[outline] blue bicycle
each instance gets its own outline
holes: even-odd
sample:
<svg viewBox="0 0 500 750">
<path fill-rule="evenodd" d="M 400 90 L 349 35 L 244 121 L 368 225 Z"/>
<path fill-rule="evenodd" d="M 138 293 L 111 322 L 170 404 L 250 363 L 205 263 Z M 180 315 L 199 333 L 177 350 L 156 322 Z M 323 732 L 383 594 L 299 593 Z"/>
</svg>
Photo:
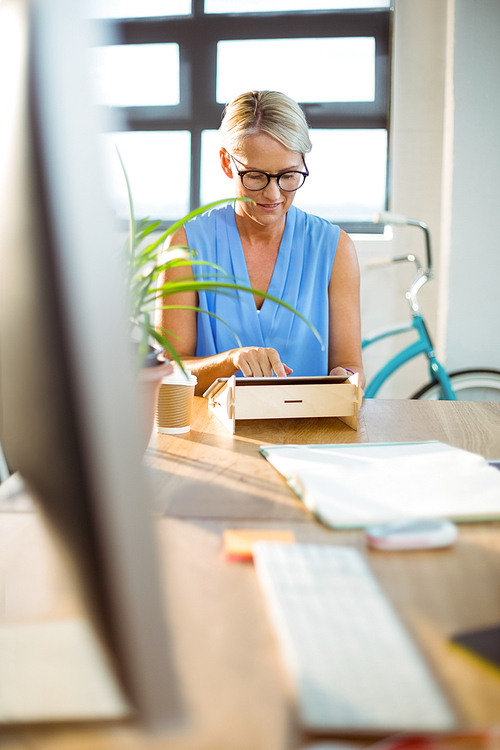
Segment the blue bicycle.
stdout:
<svg viewBox="0 0 500 750">
<path fill-rule="evenodd" d="M 431 242 L 430 233 L 425 223 L 398 215 L 385 212 L 378 215 L 378 221 L 399 226 L 407 225 L 419 227 L 425 234 L 426 266 L 422 267 L 416 256 L 412 254 L 395 256 L 370 263 L 371 267 L 386 265 L 393 263 L 408 262 L 415 264 L 417 272 L 406 295 L 410 305 L 411 319 L 408 323 L 388 327 L 366 337 L 362 343 L 363 349 L 381 340 L 413 330 L 416 334 L 416 341 L 404 348 L 388 361 L 376 374 L 367 385 L 364 398 L 374 398 L 387 379 L 406 363 L 422 354 L 428 359 L 430 381 L 413 395 L 413 399 L 485 401 L 500 401 L 500 370 L 477 368 L 448 372 L 436 357 L 432 341 L 418 303 L 417 295 L 422 286 L 433 277 Z"/>
</svg>

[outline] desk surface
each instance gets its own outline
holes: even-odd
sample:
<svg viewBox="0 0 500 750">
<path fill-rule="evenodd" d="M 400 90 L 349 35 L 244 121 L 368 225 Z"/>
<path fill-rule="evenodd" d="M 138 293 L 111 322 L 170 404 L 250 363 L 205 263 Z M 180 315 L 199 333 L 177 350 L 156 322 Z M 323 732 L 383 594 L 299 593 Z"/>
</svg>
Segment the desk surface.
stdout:
<svg viewBox="0 0 500 750">
<path fill-rule="evenodd" d="M 234 437 L 209 413 L 203 400 L 196 399 L 192 431 L 184 436 L 153 435 L 145 460 L 152 491 L 167 600 L 172 619 L 176 652 L 187 708 L 193 721 L 189 736 L 174 739 L 149 738 L 131 724 L 19 728 L 0 734 L 6 749 L 109 750 L 155 749 L 210 750 L 285 750 L 301 746 L 302 740 L 295 727 L 291 688 L 284 672 L 251 563 L 225 563 L 220 550 L 223 528 L 292 528 L 298 540 L 353 545 L 362 551 L 393 604 L 419 643 L 468 727 L 500 724 L 500 677 L 483 669 L 449 646 L 447 637 L 455 631 L 500 622 L 500 523 L 462 525 L 458 542 L 452 549 L 429 552 L 385 553 L 366 550 L 360 531 L 333 531 L 319 525 L 288 488 L 279 474 L 258 454 L 260 444 L 294 442 L 303 443 L 374 442 L 436 439 L 495 458 L 500 458 L 500 404 L 368 400 L 364 403 L 357 433 L 336 420 L 277 420 L 242 424 Z M 1 622 L 65 617 L 79 607 L 72 594 L 51 571 L 46 540 L 37 514 L 22 506 L 19 512 L 0 512 L 0 571 L 7 592 Z"/>
<path fill-rule="evenodd" d="M 500 458 L 500 404 L 488 403 L 366 400 L 360 414 L 359 427 L 356 432 L 336 418 L 312 419 L 287 419 L 238 423 L 236 435 L 232 436 L 208 410 L 204 399 L 196 398 L 191 432 L 181 436 L 154 435 L 146 456 L 149 476 L 152 484 L 155 510 L 162 515 L 181 517 L 304 521 L 308 516 L 302 505 L 286 485 L 285 481 L 260 455 L 259 446 L 263 444 L 302 443 L 406 442 L 425 440 L 437 440 L 481 454 L 490 459 Z"/>
</svg>

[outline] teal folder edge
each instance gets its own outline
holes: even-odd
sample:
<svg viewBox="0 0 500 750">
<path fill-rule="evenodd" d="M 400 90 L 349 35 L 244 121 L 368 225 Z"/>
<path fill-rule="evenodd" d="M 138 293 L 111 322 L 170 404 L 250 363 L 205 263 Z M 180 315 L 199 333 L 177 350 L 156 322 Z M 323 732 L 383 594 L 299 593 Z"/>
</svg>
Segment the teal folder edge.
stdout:
<svg viewBox="0 0 500 750">
<path fill-rule="evenodd" d="M 431 440 L 427 441 L 393 442 L 363 443 L 318 444 L 297 444 L 293 443 L 287 444 L 275 444 L 259 447 L 260 451 L 267 459 L 266 452 L 285 448 L 314 449 L 324 449 L 328 448 L 339 449 L 348 449 L 374 447 L 398 446 L 427 445 L 436 444 L 442 442 L 437 440 Z"/>
<path fill-rule="evenodd" d="M 259 450 L 263 457 L 267 459 L 269 452 L 286 448 L 291 448 L 306 449 L 310 448 L 317 449 L 333 448 L 334 449 L 348 449 L 371 446 L 376 447 L 395 446 L 428 445 L 442 443 L 442 441 L 434 440 L 427 441 L 393 442 L 365 443 L 319 444 L 276 444 L 265 446 L 259 446 Z M 303 495 L 302 490 L 293 477 L 286 476 L 280 472 L 271 464 L 275 469 L 286 481 L 288 485 L 308 510 L 324 525 L 330 528 L 342 530 L 353 530 L 363 528 L 366 526 L 358 523 L 348 524 L 335 524 L 326 518 L 314 507 L 307 503 Z M 454 523 L 476 523 L 494 521 L 500 520 L 500 514 L 485 514 L 465 517 L 449 517 Z"/>
</svg>

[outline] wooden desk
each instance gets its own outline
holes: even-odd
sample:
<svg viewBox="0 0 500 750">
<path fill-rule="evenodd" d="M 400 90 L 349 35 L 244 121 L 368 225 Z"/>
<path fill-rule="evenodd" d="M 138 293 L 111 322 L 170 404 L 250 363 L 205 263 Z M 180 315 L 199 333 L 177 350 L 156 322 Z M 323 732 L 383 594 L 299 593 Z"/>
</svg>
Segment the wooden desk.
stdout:
<svg viewBox="0 0 500 750">
<path fill-rule="evenodd" d="M 251 564 L 225 563 L 221 553 L 221 537 L 224 527 L 293 528 L 298 540 L 352 545 L 365 552 L 372 569 L 451 695 L 467 727 L 500 724 L 500 677 L 479 667 L 448 645 L 448 636 L 457 630 L 500 622 L 500 524 L 469 524 L 462 527 L 455 548 L 430 552 L 386 553 L 366 551 L 361 531 L 333 531 L 319 525 L 288 488 L 278 473 L 259 455 L 258 446 L 267 443 L 302 442 L 367 442 L 437 439 L 496 458 L 500 457 L 500 404 L 393 401 L 366 401 L 357 433 L 336 420 L 290 420 L 244 424 L 233 437 L 208 413 L 204 400 L 197 399 L 191 432 L 183 436 L 154 435 L 144 461 L 151 484 L 168 606 L 172 619 L 181 681 L 192 726 L 187 736 L 174 739 L 150 738 L 133 724 L 56 726 L 12 729 L 0 735 L 3 750 L 30 748 L 37 750 L 150 750 L 283 750 L 300 747 L 302 739 L 296 729 L 290 686 L 285 675 Z M 62 617 L 77 608 L 71 593 L 49 576 L 47 542 L 36 514 L 26 507 L 23 512 L 0 512 L 0 568 L 7 593 L 2 619 Z M 468 747 L 483 747 L 473 741 Z"/>
<path fill-rule="evenodd" d="M 145 458 L 153 488 L 154 508 L 159 514 L 180 517 L 305 521 L 309 516 L 283 479 L 259 454 L 261 444 L 309 443 L 404 442 L 424 440 L 437 440 L 481 454 L 490 459 L 500 458 L 500 404 L 494 404 L 383 400 L 364 401 L 359 420 L 359 429 L 355 431 L 336 419 L 289 419 L 262 421 L 249 421 L 238 426 L 236 435 L 232 436 L 208 410 L 204 399 L 196 398 L 191 432 L 181 436 L 154 435 Z"/>
</svg>

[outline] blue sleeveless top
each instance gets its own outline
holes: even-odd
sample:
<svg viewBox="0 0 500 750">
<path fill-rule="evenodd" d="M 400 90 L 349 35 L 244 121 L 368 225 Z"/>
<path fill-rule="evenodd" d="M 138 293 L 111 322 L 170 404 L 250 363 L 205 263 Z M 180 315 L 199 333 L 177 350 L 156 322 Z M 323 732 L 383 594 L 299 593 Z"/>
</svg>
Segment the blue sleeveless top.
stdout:
<svg viewBox="0 0 500 750">
<path fill-rule="evenodd" d="M 292 205 L 287 213 L 286 223 L 268 293 L 288 303 L 303 314 L 317 329 L 324 344 L 324 349 L 309 328 L 302 320 L 285 308 L 266 298 L 258 312 L 252 293 L 242 291 L 199 292 L 199 307 L 217 315 L 221 320 L 203 313 L 198 313 L 197 345 L 196 356 L 209 356 L 238 347 L 238 342 L 231 329 L 238 335 L 242 346 L 272 347 L 278 351 L 281 361 L 293 369 L 293 375 L 328 375 L 328 345 L 329 311 L 328 290 L 340 229 L 321 218 L 304 212 Z M 248 272 L 232 204 L 209 211 L 185 224 L 188 245 L 196 251 L 196 259 L 216 264 L 238 283 L 250 287 Z M 207 266 L 195 266 L 193 270 L 196 279 L 212 280 L 216 271 Z"/>
</svg>

